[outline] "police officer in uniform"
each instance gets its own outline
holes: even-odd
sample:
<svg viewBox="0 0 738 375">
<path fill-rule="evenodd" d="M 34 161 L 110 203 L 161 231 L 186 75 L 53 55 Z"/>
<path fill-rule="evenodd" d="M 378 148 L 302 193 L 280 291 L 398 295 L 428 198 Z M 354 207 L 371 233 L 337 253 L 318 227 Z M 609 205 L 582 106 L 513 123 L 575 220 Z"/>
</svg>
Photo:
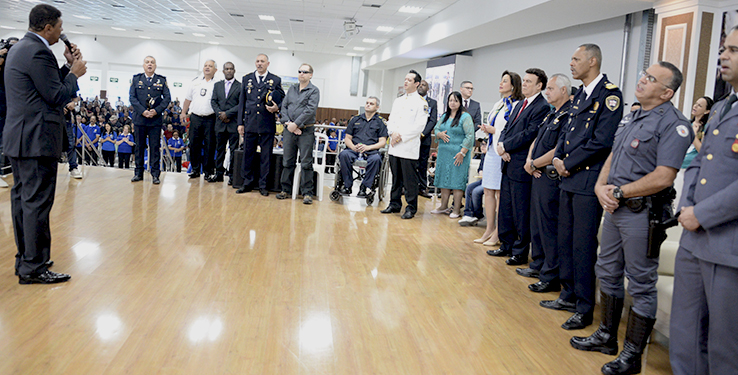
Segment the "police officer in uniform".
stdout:
<svg viewBox="0 0 738 375">
<path fill-rule="evenodd" d="M 135 141 L 136 145 L 135 158 L 136 165 L 132 182 L 143 180 L 145 146 L 148 142 L 150 150 L 149 157 L 150 170 L 154 184 L 160 184 L 160 141 L 162 122 L 162 114 L 166 109 L 170 102 L 171 97 L 165 77 L 154 73 L 157 66 L 154 56 L 146 56 L 143 64 L 144 72 L 133 76 L 129 94 L 129 100 L 134 111 L 133 120 L 135 131 Z"/>
<path fill-rule="evenodd" d="M 213 78 L 217 70 L 216 62 L 210 59 L 205 61 L 202 72 L 204 76 L 195 78 L 188 89 L 182 108 L 182 115 L 189 115 L 190 121 L 189 134 L 190 156 L 192 171 L 189 178 L 199 178 L 202 169 L 206 180 L 214 179 L 215 159 L 215 129 L 216 115 L 212 105 L 212 100 L 215 82 Z"/>
<path fill-rule="evenodd" d="M 679 206 L 681 210 L 679 220 L 684 229 L 675 261 L 675 274 L 670 329 L 670 359 L 672 369 L 675 375 L 694 374 L 738 374 L 738 325 L 734 322 L 738 309 L 738 217 L 738 110 L 736 92 L 738 88 L 738 28 L 734 27 L 727 35 L 720 57 L 722 79 L 732 87 L 733 93 L 726 99 L 715 104 L 708 120 L 701 150 L 686 170 L 684 182 L 684 191 Z"/>
<path fill-rule="evenodd" d="M 600 282 L 602 320 L 597 331 L 588 337 L 573 337 L 570 342 L 575 349 L 598 352 L 613 355 L 618 353 L 617 334 L 624 302 L 624 274 L 629 279 L 628 292 L 633 298 L 633 305 L 630 310 L 625 341 L 622 352 L 615 360 L 604 365 L 601 371 L 605 374 L 634 374 L 640 372 L 642 354 L 654 324 L 657 310 L 658 257 L 654 250 L 649 255 L 649 241 L 653 250 L 660 245 L 660 240 L 649 238 L 649 227 L 671 216 L 671 205 L 675 194 L 672 185 L 694 136 L 689 122 L 670 102 L 683 80 L 681 72 L 670 62 L 658 62 L 640 74 L 635 95 L 642 105 L 641 109 L 627 114 L 618 126 L 612 151 L 601 171 L 594 191 L 605 212 L 601 237 L 602 243 L 595 270 Z M 661 239 L 666 239 L 663 230 Z"/>
<path fill-rule="evenodd" d="M 260 148 L 260 176 L 258 182 L 261 195 L 268 196 L 267 181 L 270 168 L 270 161 L 276 129 L 276 114 L 286 94 L 281 85 L 281 78 L 267 71 L 270 62 L 266 54 L 258 54 L 256 60 L 256 71 L 243 76 L 238 111 L 238 133 L 244 136 L 244 153 L 242 171 L 244 184 L 235 193 L 240 194 L 252 191 L 255 178 L 252 169 L 252 163 L 258 145 Z"/>
<path fill-rule="evenodd" d="M 554 156 L 553 164 L 562 179 L 560 186 L 558 238 L 559 248 L 560 277 L 562 291 L 558 299 L 551 301 L 541 301 L 541 306 L 553 309 L 575 312 L 561 327 L 568 330 L 584 328 L 592 323 L 595 300 L 595 280 L 594 267 L 597 255 L 597 235 L 603 210 L 594 192 L 595 182 L 612 146 L 615 132 L 622 117 L 622 93 L 615 85 L 609 82 L 606 76 L 600 73 L 602 55 L 599 47 L 594 44 L 583 44 L 572 55 L 570 66 L 573 78 L 582 80 L 583 84 L 574 97 L 570 118 L 562 132 Z"/>
<path fill-rule="evenodd" d="M 429 108 L 429 115 L 424 129 L 421 135 L 421 143 L 418 164 L 418 177 L 419 195 L 427 198 L 431 198 L 431 196 L 428 192 L 427 185 L 428 177 L 427 179 L 428 162 L 432 141 L 432 133 L 438 120 L 437 107 L 437 101 L 428 95 L 428 83 L 423 79 L 417 91 L 419 95 L 425 99 Z"/>
<path fill-rule="evenodd" d="M 540 127 L 536 138 L 530 149 L 524 170 L 533 176 L 531 187 L 531 251 L 532 261 L 526 269 L 517 268 L 516 272 L 522 276 L 540 278 L 537 283 L 532 284 L 528 287 L 531 291 L 540 293 L 560 290 L 557 235 L 559 200 L 558 175 L 550 173 L 553 167 L 551 163 L 562 126 L 568 121 L 571 104 L 569 97 L 571 86 L 570 80 L 564 74 L 554 74 L 548 82 L 545 93 L 548 103 L 554 107 L 548 113 Z"/>
</svg>

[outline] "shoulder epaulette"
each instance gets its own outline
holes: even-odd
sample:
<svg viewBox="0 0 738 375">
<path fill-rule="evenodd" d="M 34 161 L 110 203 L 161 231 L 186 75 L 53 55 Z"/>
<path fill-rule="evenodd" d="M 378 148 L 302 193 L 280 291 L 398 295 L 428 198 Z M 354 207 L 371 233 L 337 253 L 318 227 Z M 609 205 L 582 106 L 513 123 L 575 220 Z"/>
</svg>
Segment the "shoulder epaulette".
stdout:
<svg viewBox="0 0 738 375">
<path fill-rule="evenodd" d="M 610 82 L 608 82 L 605 84 L 605 88 L 609 90 L 619 89 L 618 88 L 618 86 Z"/>
</svg>

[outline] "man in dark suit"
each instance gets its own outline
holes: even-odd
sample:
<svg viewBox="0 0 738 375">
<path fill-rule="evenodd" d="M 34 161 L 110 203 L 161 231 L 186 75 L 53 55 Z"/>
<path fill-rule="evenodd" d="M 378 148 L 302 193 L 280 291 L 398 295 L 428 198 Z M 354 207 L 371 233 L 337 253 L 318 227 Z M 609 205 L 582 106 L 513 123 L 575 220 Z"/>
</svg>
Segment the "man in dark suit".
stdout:
<svg viewBox="0 0 738 375">
<path fill-rule="evenodd" d="M 270 161 L 276 129 L 276 114 L 286 94 L 281 85 L 281 78 L 267 71 L 270 62 L 267 55 L 259 54 L 256 59 L 256 71 L 248 74 L 242 78 L 240 95 L 238 107 L 238 132 L 244 136 L 244 154 L 242 170 L 243 176 L 243 186 L 238 189 L 236 193 L 241 194 L 251 191 L 255 180 L 252 169 L 252 162 L 255 155 L 257 146 L 260 146 L 260 177 L 258 181 L 260 193 L 264 196 L 268 196 L 267 181 L 270 168 Z"/>
<path fill-rule="evenodd" d="M 432 137 L 431 135 L 437 122 L 437 101 L 428 95 L 429 85 L 425 80 L 422 80 L 420 85 L 417 90 L 419 95 L 427 101 L 429 109 L 429 116 L 425 127 L 421 135 L 421 143 L 418 164 L 418 180 L 419 190 L 418 195 L 427 198 L 431 198 L 431 196 L 427 190 L 427 167 L 432 141 Z"/>
<path fill-rule="evenodd" d="M 58 42 L 62 29 L 61 12 L 53 6 L 41 4 L 32 9 L 29 16 L 29 31 L 8 53 L 6 65 L 5 79 L 8 101 L 7 120 L 3 138 L 5 155 L 9 157 L 14 174 L 14 185 L 11 192 L 11 204 L 16 244 L 18 249 L 15 265 L 20 284 L 42 283 L 46 284 L 62 282 L 71 279 L 69 275 L 49 271 L 51 238 L 48 218 L 54 201 L 58 162 L 65 140 L 63 106 L 75 96 L 78 89 L 77 79 L 86 73 L 86 64 L 76 46 L 72 45 L 72 50 L 66 47 L 64 55 L 68 62 L 61 70 L 49 46 Z"/>
<path fill-rule="evenodd" d="M 169 89 L 165 77 L 154 73 L 157 67 L 155 58 L 147 55 L 143 64 L 144 72 L 133 76 L 129 93 L 131 106 L 134 110 L 133 120 L 135 132 L 134 133 L 136 146 L 135 155 L 136 162 L 134 176 L 130 181 L 134 182 L 143 180 L 144 162 L 144 154 L 148 137 L 149 157 L 148 161 L 153 184 L 160 184 L 160 153 L 161 149 L 160 142 L 162 122 L 162 114 L 166 109 L 171 100 Z"/>
<path fill-rule="evenodd" d="M 498 153 L 503 158 L 499 216 L 499 237 L 502 244 L 499 249 L 487 251 L 490 256 L 511 256 L 506 262 L 509 266 L 527 264 L 530 242 L 530 205 L 532 176 L 524 170 L 530 146 L 537 135 L 538 128 L 551 108 L 541 94 L 542 89 L 547 85 L 547 76 L 543 70 L 536 68 L 527 69 L 522 84 L 522 92 L 526 97 L 523 101 L 519 102 L 510 114 L 511 121 L 505 127 L 496 146 Z"/>
<path fill-rule="evenodd" d="M 216 175 L 207 181 L 212 182 L 216 182 L 223 181 L 223 177 L 226 172 L 224 167 L 226 144 L 230 145 L 229 146 L 231 158 L 227 174 L 229 177 L 228 185 L 232 185 L 233 156 L 239 142 L 239 138 L 237 126 L 239 97 L 241 92 L 241 83 L 235 79 L 235 65 L 231 62 L 226 62 L 223 67 L 223 72 L 226 80 L 215 83 L 211 104 L 216 116 L 215 130 L 217 143 L 216 150 Z"/>
<path fill-rule="evenodd" d="M 482 118 L 481 107 L 479 103 L 471 98 L 474 89 L 473 85 L 471 81 L 463 81 L 460 86 L 460 92 L 462 96 L 462 103 L 472 117 L 473 122 L 475 131 L 478 130 L 482 122 Z"/>
</svg>

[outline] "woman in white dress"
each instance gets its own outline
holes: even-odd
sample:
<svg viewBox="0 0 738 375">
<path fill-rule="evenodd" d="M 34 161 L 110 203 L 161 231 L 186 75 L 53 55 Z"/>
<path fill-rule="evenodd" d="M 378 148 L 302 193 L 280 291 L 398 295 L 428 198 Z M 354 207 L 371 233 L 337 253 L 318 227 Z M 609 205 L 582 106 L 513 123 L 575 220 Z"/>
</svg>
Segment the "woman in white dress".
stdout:
<svg viewBox="0 0 738 375">
<path fill-rule="evenodd" d="M 502 164 L 501 156 L 497 154 L 496 147 L 490 145 L 496 145 L 509 117 L 510 113 L 518 101 L 523 99 L 521 88 L 521 78 L 517 73 L 505 71 L 502 75 L 499 87 L 501 98 L 495 105 L 489 114 L 487 123 L 480 126 L 489 136 L 488 144 L 483 167 L 483 178 L 485 215 L 487 219 L 486 230 L 480 239 L 474 239 L 474 243 L 482 243 L 488 246 L 500 246 L 497 227 L 497 213 L 499 206 L 499 198 L 502 174 L 501 168 Z"/>
</svg>

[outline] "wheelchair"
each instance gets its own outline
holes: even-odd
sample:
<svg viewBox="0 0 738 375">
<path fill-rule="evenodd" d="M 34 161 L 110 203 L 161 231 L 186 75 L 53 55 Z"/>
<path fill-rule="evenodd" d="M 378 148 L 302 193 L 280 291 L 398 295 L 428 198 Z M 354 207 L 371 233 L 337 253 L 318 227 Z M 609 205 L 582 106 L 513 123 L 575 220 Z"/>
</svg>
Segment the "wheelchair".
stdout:
<svg viewBox="0 0 738 375">
<path fill-rule="evenodd" d="M 387 193 L 387 186 L 389 175 L 389 158 L 387 155 L 388 146 L 384 146 L 379 152 L 381 159 L 380 168 L 373 181 L 365 199 L 368 206 L 372 204 L 378 195 L 379 201 L 383 200 Z M 334 189 L 330 194 L 330 199 L 335 202 L 341 198 L 340 190 L 344 185 L 343 177 L 340 168 L 340 159 L 337 155 L 335 164 L 336 172 L 336 176 L 334 185 Z M 363 181 L 366 174 L 367 161 L 363 159 L 357 159 L 352 166 L 352 176 L 354 181 L 357 179 Z M 338 149 L 338 154 L 346 148 L 342 142 Z"/>
</svg>

